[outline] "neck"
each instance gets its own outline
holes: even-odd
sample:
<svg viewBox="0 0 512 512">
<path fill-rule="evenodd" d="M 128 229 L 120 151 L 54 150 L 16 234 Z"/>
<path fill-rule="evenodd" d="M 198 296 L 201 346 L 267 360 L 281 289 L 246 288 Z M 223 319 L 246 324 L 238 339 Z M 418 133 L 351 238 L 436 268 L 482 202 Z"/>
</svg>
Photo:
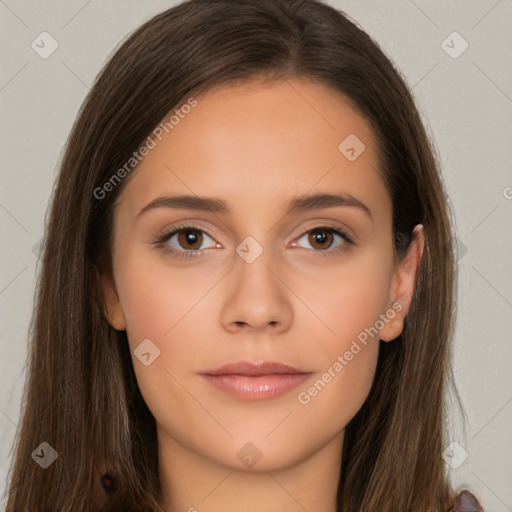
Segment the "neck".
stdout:
<svg viewBox="0 0 512 512">
<path fill-rule="evenodd" d="M 336 498 L 339 484 L 341 455 L 344 431 L 307 457 L 292 464 L 284 465 L 276 461 L 264 469 L 256 470 L 257 464 L 252 468 L 244 470 L 226 465 L 184 447 L 158 430 L 159 446 L 159 469 L 163 500 L 162 505 L 167 512 L 239 512 L 242 506 L 244 512 L 283 512 L 303 512 L 307 511 L 324 512 L 336 512 Z"/>
</svg>

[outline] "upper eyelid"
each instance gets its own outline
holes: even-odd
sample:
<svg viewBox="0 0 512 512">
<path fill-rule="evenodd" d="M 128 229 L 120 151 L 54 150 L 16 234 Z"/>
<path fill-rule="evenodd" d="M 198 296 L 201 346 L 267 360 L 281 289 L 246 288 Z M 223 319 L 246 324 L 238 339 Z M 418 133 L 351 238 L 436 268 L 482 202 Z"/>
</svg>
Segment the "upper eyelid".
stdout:
<svg viewBox="0 0 512 512">
<path fill-rule="evenodd" d="M 215 227 L 209 227 L 213 225 L 209 221 L 205 221 L 201 219 L 193 220 L 176 221 L 168 224 L 161 229 L 160 232 L 165 233 L 163 232 L 171 233 L 180 229 L 197 229 L 206 232 L 210 237 L 212 233 L 221 232 Z M 299 222 L 302 224 L 311 224 L 309 227 L 305 228 L 301 231 L 301 235 L 310 230 L 321 227 L 326 227 L 331 229 L 340 230 L 353 238 L 357 238 L 357 236 L 352 228 L 349 227 L 346 222 L 340 220 L 328 219 L 310 219 Z"/>
</svg>

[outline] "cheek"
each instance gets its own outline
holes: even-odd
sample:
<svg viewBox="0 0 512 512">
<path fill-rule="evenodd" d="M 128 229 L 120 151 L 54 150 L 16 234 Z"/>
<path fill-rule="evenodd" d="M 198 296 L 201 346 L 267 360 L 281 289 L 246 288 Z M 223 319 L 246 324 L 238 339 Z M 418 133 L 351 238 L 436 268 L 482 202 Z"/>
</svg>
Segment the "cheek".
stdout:
<svg viewBox="0 0 512 512">
<path fill-rule="evenodd" d="M 321 337 L 325 351 L 331 353 L 337 350 L 342 350 L 365 329 L 372 327 L 389 306 L 389 297 L 392 272 L 391 260 L 383 258 L 377 250 L 359 251 L 357 255 L 347 259 L 345 264 L 319 266 L 311 273 L 300 278 L 297 282 L 294 291 L 315 314 L 309 316 L 310 323 L 316 321 L 326 336 Z"/>
<path fill-rule="evenodd" d="M 119 263 L 117 277 L 119 295 L 126 318 L 126 330 L 138 386 L 146 403 L 157 420 L 171 423 L 180 412 L 191 408 L 191 399 L 185 390 L 189 386 L 182 377 L 195 369 L 204 368 L 203 356 L 206 341 L 210 340 L 211 311 L 212 303 L 209 296 L 219 279 L 218 271 L 199 265 L 186 269 L 166 264 L 164 258 L 157 264 L 153 255 L 150 264 L 147 255 L 141 253 L 130 255 L 128 251 Z M 151 363 L 147 366 L 136 357 L 138 347 L 148 338 L 157 348 L 149 348 Z M 178 429 L 183 426 L 179 420 L 173 429 Z M 153 349 L 158 355 L 153 361 Z"/>
<path fill-rule="evenodd" d="M 366 251 L 343 266 L 326 268 L 316 272 L 316 281 L 316 286 L 307 285 L 305 280 L 298 293 L 316 314 L 309 316 L 307 331 L 313 334 L 315 325 L 323 335 L 315 337 L 315 352 L 321 364 L 315 381 L 302 389 L 297 401 L 304 407 L 304 415 L 314 421 L 314 417 L 321 418 L 334 429 L 349 422 L 361 407 L 369 392 L 373 381 L 379 352 L 379 331 L 382 327 L 383 315 L 386 319 L 386 311 L 394 313 L 389 306 L 389 287 L 391 280 L 391 260 L 385 260 L 376 252 Z"/>
<path fill-rule="evenodd" d="M 172 336 L 172 330 L 182 322 L 192 310 L 196 308 L 214 286 L 218 278 L 212 270 L 208 270 L 199 266 L 185 270 L 171 267 L 164 264 L 155 264 L 154 258 L 149 266 L 145 266 L 143 258 L 127 258 L 120 268 L 118 289 L 126 319 L 126 331 L 132 347 L 146 338 L 154 339 L 157 344 Z"/>
</svg>

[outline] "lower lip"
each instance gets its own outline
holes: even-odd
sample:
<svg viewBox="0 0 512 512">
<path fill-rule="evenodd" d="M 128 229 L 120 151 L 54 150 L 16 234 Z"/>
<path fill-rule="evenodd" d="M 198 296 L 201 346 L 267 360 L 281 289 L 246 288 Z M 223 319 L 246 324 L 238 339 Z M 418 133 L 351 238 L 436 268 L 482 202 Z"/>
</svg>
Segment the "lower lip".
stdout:
<svg viewBox="0 0 512 512">
<path fill-rule="evenodd" d="M 278 374 L 255 376 L 248 376 L 232 374 L 226 375 L 215 375 L 203 374 L 201 375 L 215 387 L 240 400 L 269 400 L 285 394 L 305 381 L 311 374 Z"/>
</svg>

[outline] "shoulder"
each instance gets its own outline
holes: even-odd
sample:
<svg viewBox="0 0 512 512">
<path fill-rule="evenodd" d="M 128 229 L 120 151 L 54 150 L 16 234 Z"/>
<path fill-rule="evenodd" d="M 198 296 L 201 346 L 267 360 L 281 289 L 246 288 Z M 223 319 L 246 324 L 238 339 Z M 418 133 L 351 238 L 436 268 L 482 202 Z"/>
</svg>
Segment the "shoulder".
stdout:
<svg viewBox="0 0 512 512">
<path fill-rule="evenodd" d="M 454 502 L 454 508 L 451 510 L 454 512 L 483 512 L 483 509 L 480 504 L 476 497 L 469 491 L 465 489 L 460 492 L 456 496 Z"/>
</svg>

